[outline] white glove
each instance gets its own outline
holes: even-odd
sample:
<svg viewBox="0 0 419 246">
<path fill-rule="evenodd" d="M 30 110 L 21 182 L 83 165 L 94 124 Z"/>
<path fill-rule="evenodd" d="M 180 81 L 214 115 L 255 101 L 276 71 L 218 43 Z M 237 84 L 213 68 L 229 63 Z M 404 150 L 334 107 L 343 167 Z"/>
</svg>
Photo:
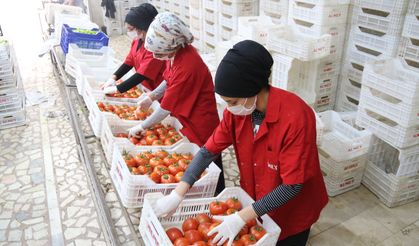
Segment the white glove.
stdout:
<svg viewBox="0 0 419 246">
<path fill-rule="evenodd" d="M 109 78 L 105 83 L 101 85 L 101 89 L 103 89 L 110 86 L 115 86 L 116 82 L 113 78 Z"/>
<path fill-rule="evenodd" d="M 133 127 L 128 130 L 129 132 L 128 136 L 130 137 L 134 136 L 139 137 L 141 137 L 141 134 L 144 130 L 141 124 L 139 124 Z"/>
<path fill-rule="evenodd" d="M 144 95 L 142 95 L 139 99 L 139 100 L 137 104 L 141 110 L 142 109 L 147 110 L 153 102 L 153 101 L 149 95 L 148 93 Z"/>
<path fill-rule="evenodd" d="M 223 221 L 222 223 L 208 232 L 208 236 L 210 236 L 216 233 L 218 233 L 217 234 L 212 241 L 212 243 L 217 243 L 217 245 L 221 245 L 228 240 L 228 242 L 227 246 L 231 246 L 234 240 L 234 239 L 240 231 L 244 226 L 246 224 L 244 220 L 239 216 L 237 212 L 236 213 L 226 216 L 213 216 L 214 219 L 218 220 Z"/>
<path fill-rule="evenodd" d="M 176 210 L 183 199 L 175 190 L 171 190 L 173 191 L 168 195 L 163 197 L 158 200 L 157 201 L 154 210 L 157 217 L 164 217 L 171 216 Z"/>
<path fill-rule="evenodd" d="M 104 93 L 107 94 L 113 94 L 118 92 L 118 90 L 116 86 L 108 86 L 110 87 L 105 87 L 103 90 Z"/>
</svg>

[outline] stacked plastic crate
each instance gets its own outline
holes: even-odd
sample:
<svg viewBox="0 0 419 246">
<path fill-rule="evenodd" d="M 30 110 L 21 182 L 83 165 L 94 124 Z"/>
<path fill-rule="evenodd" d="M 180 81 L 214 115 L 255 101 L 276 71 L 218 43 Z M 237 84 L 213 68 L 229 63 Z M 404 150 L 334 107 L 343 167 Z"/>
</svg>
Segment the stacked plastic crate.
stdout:
<svg viewBox="0 0 419 246">
<path fill-rule="evenodd" d="M 376 137 L 370 151 L 369 161 L 363 182 L 370 190 L 378 196 L 383 203 L 390 207 L 401 205 L 419 199 L 419 69 L 408 65 L 404 59 L 398 58 L 374 61 L 366 64 L 363 72 L 359 108 L 358 106 L 357 124 L 371 131 Z"/>
<path fill-rule="evenodd" d="M 288 24 L 300 33 L 316 37 L 320 37 L 325 34 L 331 34 L 331 40 L 330 55 L 320 60 L 317 65 L 309 65 L 314 69 L 316 73 L 326 73 L 326 76 L 316 78 L 316 81 L 310 81 L 316 85 L 316 101 L 313 106 L 317 112 L 333 109 L 336 101 L 336 93 L 338 85 L 338 78 L 340 70 L 344 44 L 349 4 L 349 0 L 290 0 L 288 16 Z"/>
<path fill-rule="evenodd" d="M 364 67 L 365 63 L 387 58 L 396 57 L 404 20 L 407 10 L 408 0 L 382 0 L 378 1 L 374 0 L 355 0 L 353 8 L 351 24 L 351 29 L 346 47 L 346 51 L 341 73 L 340 86 L 336 110 L 341 111 L 356 111 L 359 103 L 360 91 Z"/>
<path fill-rule="evenodd" d="M 203 41 L 203 52 L 209 52 L 214 51 L 218 41 L 220 40 L 220 24 L 218 16 L 219 10 L 219 1 L 213 0 L 203 0 L 203 6 L 202 10 L 203 12 L 202 25 L 203 31 L 202 29 Z"/>
<path fill-rule="evenodd" d="M 223 0 L 219 2 L 219 17 L 218 15 L 220 25 L 219 26 L 219 30 L 220 40 L 224 41 L 229 40 L 235 35 L 237 34 L 238 28 L 238 18 L 242 16 L 253 16 L 258 15 L 259 0 Z"/>
<path fill-rule="evenodd" d="M 9 44 L 7 39 L 3 37 L 0 37 L 0 129 L 8 128 L 23 125 L 26 123 L 25 103 L 25 97 L 22 83 L 19 71 L 14 54 L 13 46 Z"/>
<path fill-rule="evenodd" d="M 105 14 L 106 13 L 105 8 L 103 8 L 103 12 L 104 24 L 106 28 L 108 36 L 118 35 L 121 35 L 125 33 L 126 33 L 125 21 L 125 17 L 131 8 L 138 6 L 143 3 L 149 2 L 146 0 L 116 0 L 114 1 L 115 9 L 115 16 L 114 18 L 106 17 Z"/>
<path fill-rule="evenodd" d="M 189 3 L 189 24 L 190 30 L 192 33 L 194 37 L 194 41 L 193 43 L 194 47 L 201 51 L 203 50 L 203 0 L 190 0 Z"/>
<path fill-rule="evenodd" d="M 271 17 L 272 21 L 277 24 L 285 24 L 287 23 L 288 13 L 288 4 L 289 0 L 260 0 L 259 3 L 259 15 L 263 16 L 267 16 Z"/>
<path fill-rule="evenodd" d="M 326 185 L 327 191 L 329 196 L 335 196 L 345 192 L 356 188 L 360 186 L 364 172 L 367 160 L 367 155 L 371 138 L 371 133 L 366 130 L 360 130 L 355 125 L 355 117 L 343 117 L 336 112 L 330 110 L 317 114 L 323 124 L 323 130 L 321 140 L 318 149 L 321 168 Z"/>
</svg>

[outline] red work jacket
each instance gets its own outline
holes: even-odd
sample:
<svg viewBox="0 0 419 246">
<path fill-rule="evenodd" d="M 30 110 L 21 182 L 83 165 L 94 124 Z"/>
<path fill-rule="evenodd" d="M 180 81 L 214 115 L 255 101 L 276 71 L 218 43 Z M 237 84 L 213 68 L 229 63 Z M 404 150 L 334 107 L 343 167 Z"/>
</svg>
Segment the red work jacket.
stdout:
<svg viewBox="0 0 419 246">
<path fill-rule="evenodd" d="M 153 58 L 153 54 L 145 49 L 144 43 L 140 45 L 142 46 L 137 50 L 139 39 L 136 39 L 132 42 L 130 51 L 125 60 L 124 63 L 129 66 L 133 66 L 136 72 L 148 78 L 142 82 L 142 85 L 149 89 L 149 90 L 153 90 L 162 82 L 163 78 L 163 74 L 165 70 L 166 66 L 166 62 Z"/>
<path fill-rule="evenodd" d="M 170 111 L 172 116 L 176 117 L 183 126 L 182 133 L 193 143 L 202 146 L 211 135 L 219 123 L 219 118 L 216 105 L 213 81 L 210 73 L 207 67 L 195 49 L 190 45 L 178 50 L 172 64 L 171 61 L 167 61 L 164 77 L 167 82 L 167 87 L 164 95 L 161 101 L 161 107 L 166 110 Z"/>
<path fill-rule="evenodd" d="M 230 145 L 234 145 L 238 165 L 240 172 L 240 186 L 257 201 L 282 184 L 304 184 L 301 193 L 284 205 L 268 213 L 282 229 L 280 240 L 308 229 L 319 217 L 321 211 L 327 203 L 328 199 L 319 163 L 316 141 L 316 129 L 314 112 L 303 100 L 291 93 L 271 86 L 268 101 L 265 117 L 255 137 L 254 134 L 251 116 L 235 116 L 225 109 L 223 118 L 220 124 L 204 146 L 212 153 L 219 153 Z"/>
</svg>

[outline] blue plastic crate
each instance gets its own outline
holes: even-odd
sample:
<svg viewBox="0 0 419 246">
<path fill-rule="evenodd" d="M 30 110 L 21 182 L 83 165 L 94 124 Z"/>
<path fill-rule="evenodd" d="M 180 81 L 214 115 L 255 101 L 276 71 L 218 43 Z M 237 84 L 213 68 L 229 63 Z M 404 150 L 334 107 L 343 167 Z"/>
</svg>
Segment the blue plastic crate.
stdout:
<svg viewBox="0 0 419 246">
<path fill-rule="evenodd" d="M 66 24 L 62 25 L 61 39 L 60 44 L 63 51 L 66 55 L 68 52 L 68 48 L 70 43 L 74 43 L 81 48 L 94 49 L 99 49 L 104 46 L 108 46 L 109 39 L 107 35 L 97 29 L 92 29 L 90 30 L 99 32 L 96 34 L 86 34 L 74 32 L 72 31 L 77 28 L 70 27 Z"/>
</svg>

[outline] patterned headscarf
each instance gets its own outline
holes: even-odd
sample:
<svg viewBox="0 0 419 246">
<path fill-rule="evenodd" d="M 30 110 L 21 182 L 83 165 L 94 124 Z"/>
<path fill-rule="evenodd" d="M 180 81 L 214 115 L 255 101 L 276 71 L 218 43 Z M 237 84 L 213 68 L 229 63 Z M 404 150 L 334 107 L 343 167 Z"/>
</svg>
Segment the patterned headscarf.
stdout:
<svg viewBox="0 0 419 246">
<path fill-rule="evenodd" d="M 145 48 L 151 52 L 156 53 L 164 54 L 168 54 L 174 52 L 179 45 L 189 44 L 193 42 L 193 36 L 186 24 L 174 14 L 169 12 L 165 12 L 157 15 L 154 20 L 150 25 L 146 37 Z"/>
</svg>

